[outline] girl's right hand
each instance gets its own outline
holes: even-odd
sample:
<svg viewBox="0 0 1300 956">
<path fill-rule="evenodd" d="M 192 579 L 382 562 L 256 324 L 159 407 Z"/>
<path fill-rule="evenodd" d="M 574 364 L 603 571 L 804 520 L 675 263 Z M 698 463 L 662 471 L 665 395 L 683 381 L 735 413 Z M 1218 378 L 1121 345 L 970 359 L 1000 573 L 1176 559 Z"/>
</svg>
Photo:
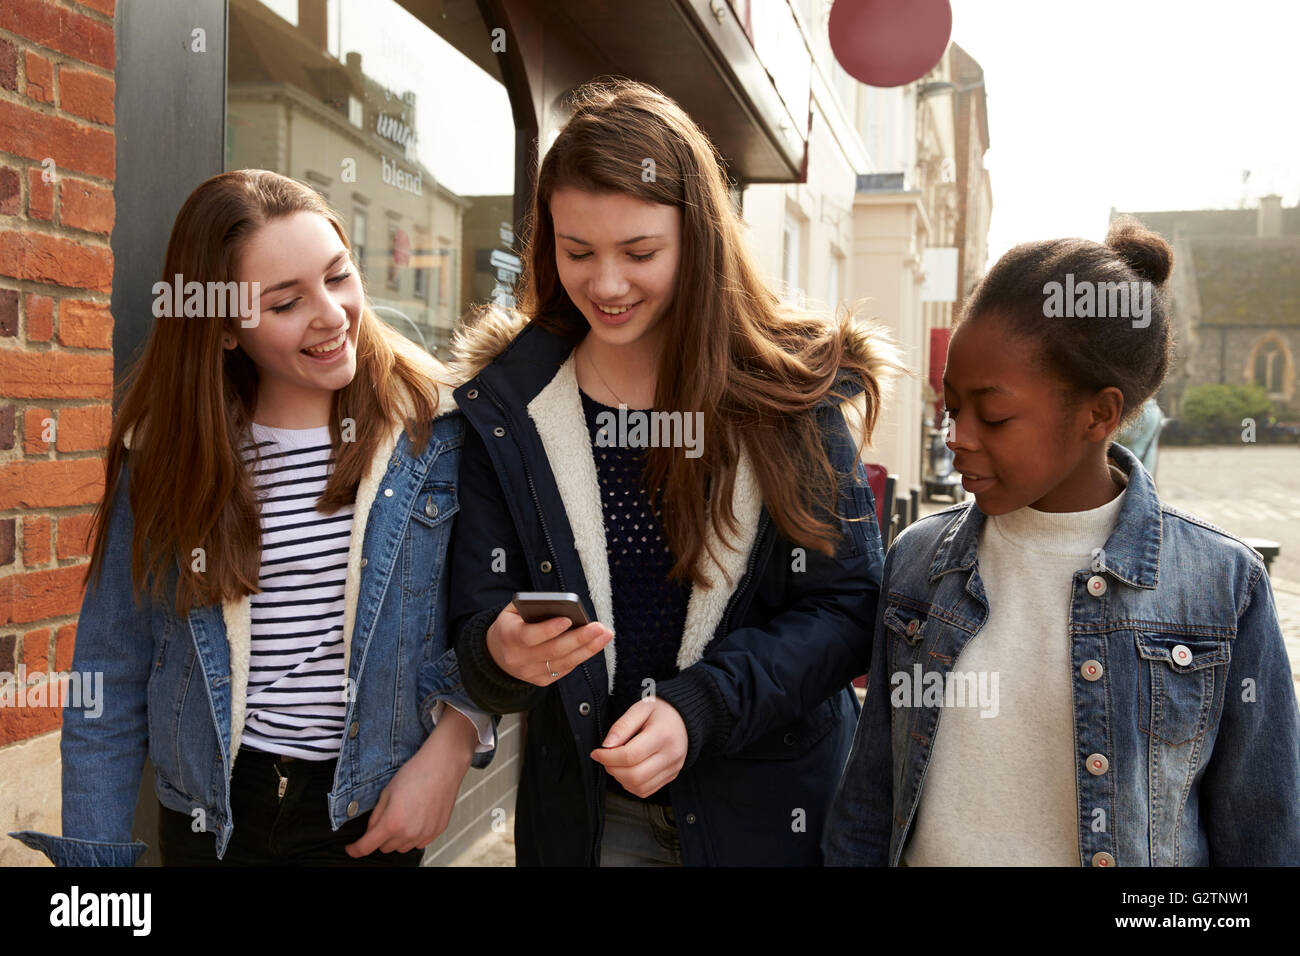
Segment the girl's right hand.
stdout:
<svg viewBox="0 0 1300 956">
<path fill-rule="evenodd" d="M 555 682 L 598 652 L 613 638 L 612 632 L 598 622 L 574 628 L 568 618 L 559 617 L 531 624 L 525 622 L 512 603 L 504 608 L 489 628 L 486 637 L 487 649 L 493 660 L 503 671 L 519 680 L 543 687 Z"/>
</svg>

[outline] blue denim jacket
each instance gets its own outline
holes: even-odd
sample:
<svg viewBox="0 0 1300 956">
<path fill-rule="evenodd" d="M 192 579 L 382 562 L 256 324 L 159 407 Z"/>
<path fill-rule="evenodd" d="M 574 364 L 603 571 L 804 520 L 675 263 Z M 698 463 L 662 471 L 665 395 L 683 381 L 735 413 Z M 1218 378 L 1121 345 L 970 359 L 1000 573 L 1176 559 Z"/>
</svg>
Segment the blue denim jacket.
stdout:
<svg viewBox="0 0 1300 956">
<path fill-rule="evenodd" d="M 130 576 L 132 520 L 128 491 L 129 467 L 124 467 L 110 517 L 102 577 L 90 582 L 79 617 L 72 670 L 103 673 L 103 713 L 93 718 L 80 708 L 65 707 L 62 734 L 62 837 L 28 831 L 11 834 L 60 865 L 134 865 L 146 846 L 130 839 L 133 816 L 146 751 L 156 771 L 155 792 L 164 806 L 202 820 L 221 858 L 233 832 L 229 785 L 238 748 L 248 664 L 249 599 L 193 608 L 185 618 L 178 617 L 173 601 L 133 603 Z M 357 494 L 346 591 L 345 656 L 349 678 L 346 727 L 328 807 L 333 828 L 373 808 L 384 787 L 433 730 L 432 710 L 440 700 L 466 711 L 477 710 L 462 688 L 456 657 L 447 640 L 447 547 L 458 506 L 457 479 L 465 422 L 445 389 L 429 442 L 420 457 L 413 456 L 409 436 L 397 427 L 381 443 Z M 474 755 L 472 766 L 486 767 L 495 750 Z M 173 594 L 178 565 L 165 593 Z"/>
<path fill-rule="evenodd" d="M 1130 479 L 1117 523 L 1095 567 L 1075 573 L 1069 614 L 1080 864 L 1096 866 L 1300 864 L 1300 714 L 1269 581 L 1260 557 L 1239 539 L 1160 502 L 1149 474 L 1123 445 L 1111 444 L 1109 454 Z M 829 865 L 897 865 L 915 818 L 936 732 L 940 732 L 942 706 L 891 706 L 889 675 L 919 666 L 947 675 L 988 617 L 988 604 L 978 571 L 977 546 L 985 515 L 971 502 L 920 520 L 901 535 L 887 556 L 865 705 L 823 840 Z"/>
</svg>

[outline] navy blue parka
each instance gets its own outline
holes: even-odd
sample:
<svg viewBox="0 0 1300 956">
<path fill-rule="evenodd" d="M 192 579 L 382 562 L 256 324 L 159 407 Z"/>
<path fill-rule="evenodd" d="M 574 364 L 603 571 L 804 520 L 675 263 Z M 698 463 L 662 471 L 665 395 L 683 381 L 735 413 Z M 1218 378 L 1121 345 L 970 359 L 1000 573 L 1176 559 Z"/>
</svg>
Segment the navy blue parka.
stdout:
<svg viewBox="0 0 1300 956">
<path fill-rule="evenodd" d="M 658 682 L 654 692 L 679 710 L 688 731 L 688 754 L 682 771 L 668 786 L 686 865 L 821 865 L 821 831 L 850 748 L 859 708 L 849 682 L 867 670 L 884 559 L 872 497 L 839 404 L 828 400 L 815 410 L 832 463 L 844 478 L 838 502 L 842 535 L 835 557 L 797 547 L 779 533 L 750 482 L 751 502 L 732 498 L 748 547 L 710 588 L 694 587 L 676 676 Z M 607 771 L 589 756 L 621 714 L 610 713 L 608 653 L 597 654 L 547 688 L 508 676 L 488 655 L 485 639 L 488 628 L 517 590 L 577 592 L 593 621 L 610 605 L 598 492 L 590 497 L 595 472 L 573 371 L 572 352 L 577 342 L 530 324 L 509 339 L 501 329 L 481 336 L 467 361 L 470 377 L 454 394 L 468 422 L 458 490 L 461 505 L 453 537 L 450 612 L 461 679 L 474 702 L 493 713 L 527 712 L 516 812 L 516 848 L 518 865 L 599 865 Z"/>
</svg>

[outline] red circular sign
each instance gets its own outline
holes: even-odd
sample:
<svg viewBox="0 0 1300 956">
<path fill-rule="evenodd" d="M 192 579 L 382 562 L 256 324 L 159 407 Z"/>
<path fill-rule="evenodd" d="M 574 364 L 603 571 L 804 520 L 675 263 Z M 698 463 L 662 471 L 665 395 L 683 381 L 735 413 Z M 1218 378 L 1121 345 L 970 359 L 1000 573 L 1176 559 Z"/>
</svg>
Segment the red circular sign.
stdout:
<svg viewBox="0 0 1300 956">
<path fill-rule="evenodd" d="M 835 0 L 828 21 L 829 38 L 834 55 L 845 71 L 864 84 L 879 87 L 896 87 L 919 80 L 938 63 L 947 47 L 951 35 L 952 13 L 949 0 Z"/>
</svg>

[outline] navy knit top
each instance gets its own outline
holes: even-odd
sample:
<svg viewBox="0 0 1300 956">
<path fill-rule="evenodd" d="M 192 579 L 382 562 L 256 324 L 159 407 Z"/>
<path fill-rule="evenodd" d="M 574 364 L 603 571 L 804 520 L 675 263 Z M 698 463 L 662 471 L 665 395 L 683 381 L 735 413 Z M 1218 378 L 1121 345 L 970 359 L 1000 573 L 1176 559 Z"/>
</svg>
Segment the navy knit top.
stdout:
<svg viewBox="0 0 1300 956">
<path fill-rule="evenodd" d="M 646 678 L 657 682 L 677 675 L 676 661 L 691 590 L 690 581 L 669 581 L 667 574 L 676 561 L 665 539 L 660 522 L 661 513 L 642 486 L 646 448 L 618 446 L 617 427 L 611 428 L 602 442 L 596 436 L 609 417 L 598 423 L 597 415 L 612 413 L 617 421 L 618 409 L 601 405 L 582 392 L 582 400 L 599 481 L 606 538 L 616 639 L 616 660 L 614 686 L 610 702 L 611 723 L 619 718 L 643 696 Z M 669 804 L 668 786 L 646 798 L 650 803 Z M 608 789 L 627 797 L 638 800 L 608 775 Z"/>
</svg>

